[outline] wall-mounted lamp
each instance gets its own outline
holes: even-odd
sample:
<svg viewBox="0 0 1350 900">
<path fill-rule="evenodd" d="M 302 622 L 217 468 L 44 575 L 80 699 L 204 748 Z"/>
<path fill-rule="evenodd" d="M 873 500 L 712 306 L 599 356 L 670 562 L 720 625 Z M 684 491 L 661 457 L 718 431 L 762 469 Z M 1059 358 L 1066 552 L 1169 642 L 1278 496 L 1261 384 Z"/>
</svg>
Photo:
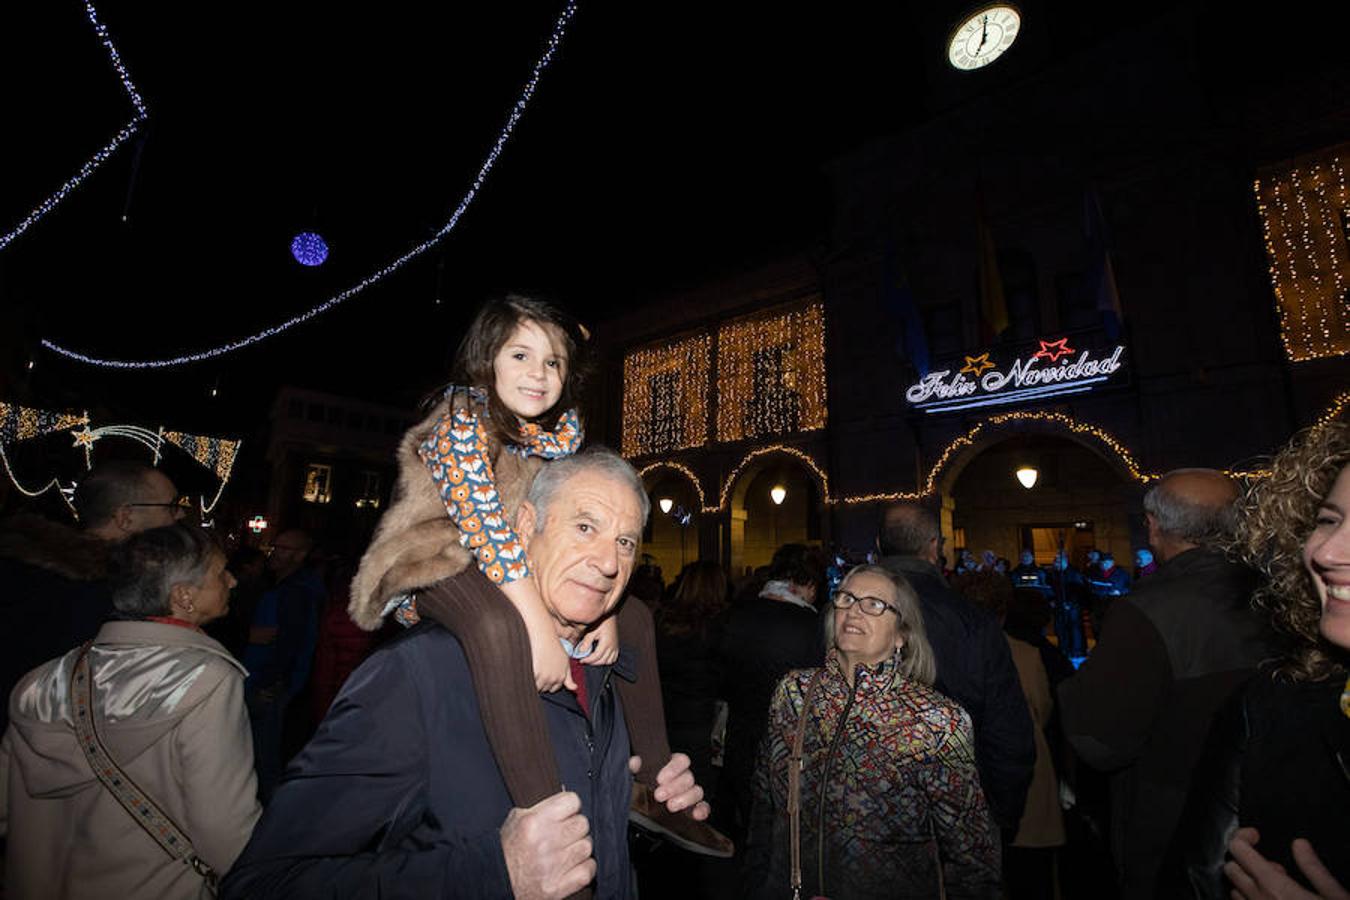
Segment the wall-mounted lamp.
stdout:
<svg viewBox="0 0 1350 900">
<path fill-rule="evenodd" d="M 1028 466 L 1023 466 L 1015 471 L 1016 477 L 1023 487 L 1029 490 L 1034 487 L 1038 479 L 1039 472 L 1036 468 Z"/>
<path fill-rule="evenodd" d="M 786 488 L 781 485 L 775 485 L 770 491 L 770 497 L 775 505 L 781 505 L 784 501 L 787 494 Z"/>
<path fill-rule="evenodd" d="M 669 497 L 663 497 L 658 500 L 658 506 L 663 514 L 669 514 L 673 506 L 673 499 Z"/>
</svg>

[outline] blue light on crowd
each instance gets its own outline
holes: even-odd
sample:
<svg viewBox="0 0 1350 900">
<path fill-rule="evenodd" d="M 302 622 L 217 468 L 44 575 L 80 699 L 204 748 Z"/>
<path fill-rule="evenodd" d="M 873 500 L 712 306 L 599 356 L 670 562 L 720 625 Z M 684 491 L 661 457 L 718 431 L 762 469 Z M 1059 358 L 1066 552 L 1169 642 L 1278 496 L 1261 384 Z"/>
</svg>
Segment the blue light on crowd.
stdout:
<svg viewBox="0 0 1350 900">
<path fill-rule="evenodd" d="M 316 233 L 310 232 L 303 232 L 296 235 L 291 242 L 291 252 L 296 261 L 303 265 L 312 267 L 321 265 L 328 258 L 328 246 L 322 237 Z"/>
</svg>

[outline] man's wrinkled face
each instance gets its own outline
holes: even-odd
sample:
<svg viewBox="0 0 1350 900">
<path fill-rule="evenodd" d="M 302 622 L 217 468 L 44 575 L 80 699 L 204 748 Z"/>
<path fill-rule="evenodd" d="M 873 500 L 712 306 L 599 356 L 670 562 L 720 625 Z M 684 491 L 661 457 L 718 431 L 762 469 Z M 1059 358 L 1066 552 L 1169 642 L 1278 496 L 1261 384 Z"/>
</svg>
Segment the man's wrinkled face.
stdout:
<svg viewBox="0 0 1350 900">
<path fill-rule="evenodd" d="M 560 631 L 574 634 L 604 617 L 618 604 L 637 560 L 643 525 L 640 501 L 629 484 L 596 470 L 580 470 L 558 487 L 548 505 L 541 529 L 537 511 L 527 500 L 518 514 L 517 528 L 526 551 L 527 559 L 545 606 L 558 624 Z"/>
</svg>

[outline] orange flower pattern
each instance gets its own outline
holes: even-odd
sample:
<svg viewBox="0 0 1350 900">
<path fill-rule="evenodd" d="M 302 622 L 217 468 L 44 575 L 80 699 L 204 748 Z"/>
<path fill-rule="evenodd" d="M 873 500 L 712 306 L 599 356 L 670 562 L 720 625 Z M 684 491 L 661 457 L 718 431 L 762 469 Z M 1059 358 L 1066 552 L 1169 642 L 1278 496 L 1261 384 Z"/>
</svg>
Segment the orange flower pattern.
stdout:
<svg viewBox="0 0 1350 900">
<path fill-rule="evenodd" d="M 504 510 L 496 487 L 487 432 L 479 408 L 455 409 L 443 416 L 418 451 L 441 495 L 447 512 L 459 532 L 460 544 L 473 553 L 480 569 L 496 585 L 523 579 L 530 575 L 522 546 Z M 565 411 L 552 432 L 534 423 L 521 424 L 521 443 L 506 446 L 506 451 L 520 455 L 554 459 L 576 453 L 584 435 L 575 409 Z M 413 600 L 408 597 L 395 611 L 396 618 L 406 626 L 419 621 Z"/>
</svg>

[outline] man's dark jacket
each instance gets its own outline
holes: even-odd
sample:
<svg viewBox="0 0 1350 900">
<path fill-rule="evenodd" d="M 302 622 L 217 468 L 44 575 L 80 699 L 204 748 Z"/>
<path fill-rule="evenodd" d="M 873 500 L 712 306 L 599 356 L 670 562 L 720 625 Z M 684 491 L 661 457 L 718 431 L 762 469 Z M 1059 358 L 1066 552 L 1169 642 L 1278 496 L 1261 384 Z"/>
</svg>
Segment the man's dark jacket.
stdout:
<svg viewBox="0 0 1350 900">
<path fill-rule="evenodd" d="M 918 594 L 926 631 L 938 665 L 935 688 L 961 705 L 971 717 L 974 730 L 977 768 L 989 807 L 1000 829 L 1015 830 L 1022 815 L 1035 761 L 1034 726 L 1000 622 L 951 589 L 936 566 L 918 558 L 893 556 L 882 559 L 880 565 L 905 577 Z"/>
<path fill-rule="evenodd" d="M 222 888 L 225 900 L 276 898 L 509 898 L 511 889 L 499 833 L 512 804 L 483 729 L 467 663 L 458 640 L 440 626 L 428 621 L 382 647 L 351 675 L 313 739 L 292 764 Z M 626 654 L 615 667 L 584 666 L 591 715 L 588 721 L 572 692 L 562 691 L 541 695 L 563 784 L 580 797 L 597 861 L 596 898 L 629 897 L 627 823 L 631 792 L 628 733 L 610 677 L 630 671 Z"/>
<path fill-rule="evenodd" d="M 0 650 L 0 734 L 7 724 L 9 693 L 25 673 L 93 637 L 112 612 L 111 598 L 105 578 L 110 543 L 33 514 L 19 514 L 0 524 L 0 635 L 4 635 Z"/>
<path fill-rule="evenodd" d="M 721 661 L 728 712 L 724 765 L 718 787 L 720 815 L 729 817 L 736 837 L 748 823 L 752 797 L 751 784 L 761 742 L 767 726 L 770 702 L 779 681 L 792 669 L 818 667 L 825 662 L 821 616 L 813 609 L 766 597 L 755 597 L 733 605 L 722 633 L 718 655 Z"/>
<path fill-rule="evenodd" d="M 1112 844 L 1125 898 L 1152 898 L 1161 861 L 1183 810 L 1193 770 L 1218 709 L 1269 653 L 1266 631 L 1249 604 L 1258 576 L 1213 549 L 1195 548 L 1167 560 L 1127 598 L 1117 601 L 1107 618 L 1100 641 L 1079 672 L 1058 688 L 1064 733 L 1080 756 L 1092 767 L 1111 772 Z"/>
</svg>

